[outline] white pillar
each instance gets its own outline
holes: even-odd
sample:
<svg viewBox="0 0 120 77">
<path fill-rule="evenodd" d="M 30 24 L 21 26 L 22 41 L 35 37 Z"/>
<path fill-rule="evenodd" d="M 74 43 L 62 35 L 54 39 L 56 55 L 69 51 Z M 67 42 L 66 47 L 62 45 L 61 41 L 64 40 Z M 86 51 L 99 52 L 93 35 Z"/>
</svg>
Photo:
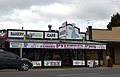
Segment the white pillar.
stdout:
<svg viewBox="0 0 120 77">
<path fill-rule="evenodd" d="M 20 43 L 20 56 L 22 59 L 22 43 Z"/>
</svg>

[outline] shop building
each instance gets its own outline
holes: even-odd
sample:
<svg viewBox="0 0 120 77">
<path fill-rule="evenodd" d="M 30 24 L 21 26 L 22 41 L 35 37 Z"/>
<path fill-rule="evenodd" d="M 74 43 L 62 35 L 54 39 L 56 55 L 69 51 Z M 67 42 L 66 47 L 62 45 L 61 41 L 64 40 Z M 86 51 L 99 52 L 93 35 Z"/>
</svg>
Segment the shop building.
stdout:
<svg viewBox="0 0 120 77">
<path fill-rule="evenodd" d="M 90 26 L 89 25 L 88 30 L 86 33 L 87 33 L 87 37 L 90 37 L 89 40 L 96 42 L 106 43 L 107 45 L 106 49 L 106 53 L 104 53 L 103 58 L 104 56 L 104 60 L 103 60 L 106 65 L 108 64 L 108 61 L 107 63 L 108 59 L 112 59 L 112 63 L 116 65 L 120 65 L 120 55 L 119 57 L 120 51 L 120 34 L 119 36 L 120 31 L 120 27 L 112 27 L 111 30 L 105 29 L 94 29 Z"/>
<path fill-rule="evenodd" d="M 7 38 L 5 42 L 5 49 L 15 53 L 19 55 L 22 57 L 28 58 L 32 61 L 33 61 L 34 66 L 47 67 L 66 67 L 83 66 L 87 66 L 91 63 L 89 62 L 95 60 L 95 64 L 99 66 L 104 64 L 103 58 L 104 60 L 103 54 L 107 52 L 105 52 L 106 48 L 106 44 L 104 43 L 95 42 L 87 41 L 86 38 L 86 33 L 81 33 L 79 28 L 75 27 L 75 24 L 68 24 L 66 21 L 59 29 L 59 31 L 55 31 L 50 29 L 49 31 L 28 30 L 22 30 L 8 29 L 7 32 Z"/>
<path fill-rule="evenodd" d="M 5 47 L 5 40 L 7 37 L 7 31 L 5 30 L 0 30 L 0 49 L 4 49 Z"/>
</svg>

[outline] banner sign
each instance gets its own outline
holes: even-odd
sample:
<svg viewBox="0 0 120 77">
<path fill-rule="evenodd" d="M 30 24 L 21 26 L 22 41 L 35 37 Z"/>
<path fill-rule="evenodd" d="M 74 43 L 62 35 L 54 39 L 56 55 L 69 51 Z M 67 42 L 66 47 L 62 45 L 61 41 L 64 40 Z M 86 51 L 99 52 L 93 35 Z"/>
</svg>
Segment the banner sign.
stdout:
<svg viewBox="0 0 120 77">
<path fill-rule="evenodd" d="M 57 47 L 61 49 L 81 49 L 85 46 L 82 44 L 57 44 Z"/>
<path fill-rule="evenodd" d="M 8 37 L 17 38 L 24 38 L 24 35 L 26 35 L 26 31 L 8 31 Z"/>
<path fill-rule="evenodd" d="M 59 35 L 59 32 L 57 31 L 52 32 L 50 31 L 40 31 L 26 30 L 9 30 L 8 28 L 7 33 L 8 38 L 14 38 L 19 39 L 20 38 L 24 38 L 25 34 L 27 37 L 27 39 L 32 39 L 30 38 L 37 39 L 35 38 L 40 39 L 58 39 Z"/>
<path fill-rule="evenodd" d="M 93 62 L 96 64 L 94 65 L 98 65 L 98 60 L 87 60 L 87 65 L 89 65 Z"/>
<path fill-rule="evenodd" d="M 20 48 L 21 47 L 21 43 L 17 42 L 10 42 L 10 48 Z"/>
<path fill-rule="evenodd" d="M 50 49 L 54 48 L 58 48 L 56 46 L 56 44 L 46 43 L 28 43 L 26 47 L 27 48 L 52 48 Z"/>
<path fill-rule="evenodd" d="M 32 61 L 33 65 L 33 67 L 42 66 L 42 65 L 41 61 Z"/>
<path fill-rule="evenodd" d="M 52 39 L 58 39 L 58 33 L 56 32 L 45 32 L 45 38 Z"/>
<path fill-rule="evenodd" d="M 85 60 L 73 60 L 73 66 L 85 65 Z"/>
<path fill-rule="evenodd" d="M 43 38 L 43 32 L 37 32 L 27 31 L 27 35 L 28 37 L 26 38 Z"/>
<path fill-rule="evenodd" d="M 64 49 L 106 49 L 106 45 L 102 45 L 90 44 L 57 44 L 57 48 Z"/>
<path fill-rule="evenodd" d="M 48 49 L 46 48 L 51 49 L 106 49 L 106 45 L 102 45 L 90 44 L 64 44 L 50 43 L 31 43 L 23 42 L 25 43 L 14 42 L 10 42 L 10 48 L 18 48 L 22 47 L 23 48 L 44 48 Z"/>
<path fill-rule="evenodd" d="M 82 39 L 84 37 L 85 39 L 85 33 L 81 34 L 83 33 L 80 33 L 80 29 L 76 27 L 74 23 L 70 24 L 67 24 L 67 26 L 65 22 L 65 25 L 64 25 L 59 28 L 59 38 L 62 39 Z"/>
<path fill-rule="evenodd" d="M 59 60 L 48 60 L 44 61 L 44 66 L 61 66 L 61 61 Z"/>
</svg>

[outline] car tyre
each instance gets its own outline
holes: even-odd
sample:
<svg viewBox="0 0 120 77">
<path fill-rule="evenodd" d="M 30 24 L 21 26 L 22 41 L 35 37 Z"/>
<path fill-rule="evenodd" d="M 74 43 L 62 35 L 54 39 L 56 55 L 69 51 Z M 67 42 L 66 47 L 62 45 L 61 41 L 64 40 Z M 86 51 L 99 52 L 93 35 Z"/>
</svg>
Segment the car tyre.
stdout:
<svg viewBox="0 0 120 77">
<path fill-rule="evenodd" d="M 17 70 L 21 71 L 25 71 L 29 70 L 30 65 L 28 64 L 30 63 L 24 62 L 22 64 L 21 62 L 20 68 Z"/>
</svg>

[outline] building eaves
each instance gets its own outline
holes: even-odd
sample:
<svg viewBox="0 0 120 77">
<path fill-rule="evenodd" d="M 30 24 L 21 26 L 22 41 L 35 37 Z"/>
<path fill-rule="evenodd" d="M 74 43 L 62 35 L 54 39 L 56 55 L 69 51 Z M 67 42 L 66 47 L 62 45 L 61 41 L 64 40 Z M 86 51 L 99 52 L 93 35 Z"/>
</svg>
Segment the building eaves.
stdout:
<svg viewBox="0 0 120 77">
<path fill-rule="evenodd" d="M 120 44 L 120 40 L 92 40 L 90 41 L 95 42 L 106 43 L 111 43 Z"/>
</svg>

